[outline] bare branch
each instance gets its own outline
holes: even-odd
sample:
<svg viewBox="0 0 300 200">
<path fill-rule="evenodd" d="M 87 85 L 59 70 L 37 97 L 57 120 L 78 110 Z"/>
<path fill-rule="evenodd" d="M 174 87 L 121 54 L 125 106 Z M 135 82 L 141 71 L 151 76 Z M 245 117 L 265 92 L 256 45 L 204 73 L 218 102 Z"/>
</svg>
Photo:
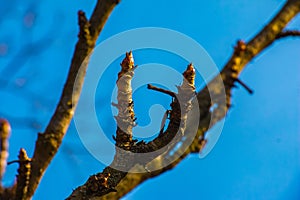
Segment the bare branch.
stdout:
<svg viewBox="0 0 300 200">
<path fill-rule="evenodd" d="M 118 89 L 118 94 L 117 96 L 118 102 L 117 106 L 118 110 L 118 114 L 115 118 L 117 122 L 118 127 L 116 133 L 116 146 L 120 148 L 125 150 L 129 150 L 133 144 L 132 137 L 132 129 L 135 123 L 134 120 L 135 116 L 133 108 L 134 102 L 133 104 L 132 95 L 131 81 L 134 74 L 134 61 L 133 56 L 131 51 L 128 53 L 126 53 L 126 57 L 123 60 L 121 64 L 121 70 L 118 75 L 117 85 Z"/>
<path fill-rule="evenodd" d="M 95 41 L 103 28 L 110 14 L 116 5 L 120 3 L 122 1 L 120 0 L 98 0 L 95 8 L 89 21 L 91 25 L 90 28 L 90 34 L 93 38 Z"/>
<path fill-rule="evenodd" d="M 117 86 L 118 88 L 118 95 L 117 93 L 118 104 L 114 104 L 118 109 L 118 115 L 115 117 L 117 122 L 116 139 L 116 151 L 114 159 L 110 166 L 105 168 L 102 173 L 99 173 L 90 177 L 84 185 L 79 187 L 73 191 L 68 199 L 78 199 L 91 198 L 97 196 L 101 196 L 111 192 L 117 191 L 113 188 L 126 176 L 128 170 L 134 166 L 134 157 L 131 151 L 134 142 L 132 139 L 132 128 L 134 127 L 135 123 L 132 95 L 131 81 L 133 77 L 134 73 L 134 61 L 133 56 L 131 51 L 130 51 L 123 60 L 121 64 L 121 70 L 118 74 Z"/>
<path fill-rule="evenodd" d="M 251 60 L 275 41 L 281 35 L 283 30 L 286 25 L 300 10 L 300 0 L 290 0 L 285 4 L 281 10 L 268 25 L 249 42 L 238 41 L 237 45 L 232 56 L 223 69 L 220 75 L 214 78 L 197 96 L 201 113 L 198 131 L 191 144 L 188 149 L 184 150 L 181 148 L 174 153 L 182 155 L 175 162 L 154 172 L 149 172 L 138 174 L 131 174 L 117 170 L 112 166 L 120 164 L 120 160 L 129 167 L 142 167 L 131 161 L 133 157 L 129 155 L 126 163 L 117 152 L 115 161 L 101 173 L 90 177 L 86 185 L 79 187 L 79 193 L 93 197 L 100 196 L 107 193 L 103 198 L 115 199 L 123 196 L 136 186 L 149 178 L 157 176 L 164 172 L 173 168 L 183 159 L 189 154 L 201 151 L 205 143 L 205 134 L 211 127 L 225 116 L 230 106 L 231 96 L 231 92 L 235 82 L 239 82 L 238 77 L 241 72 L 247 64 Z M 78 12 L 78 18 L 80 30 L 68 77 L 66 82 L 58 105 L 44 133 L 39 133 L 34 152 L 31 165 L 31 172 L 27 183 L 28 177 L 22 178 L 26 184 L 20 187 L 22 199 L 31 199 L 47 167 L 57 151 L 67 130 L 79 99 L 80 94 L 89 60 L 89 55 L 92 51 L 95 45 L 97 38 L 112 10 L 120 2 L 117 0 L 98 0 L 95 9 L 89 21 L 82 11 Z M 186 118 L 186 115 L 181 116 L 176 114 L 179 109 L 178 103 L 176 98 L 172 105 L 171 120 L 169 126 L 165 133 L 161 133 L 155 140 L 147 144 L 143 143 L 132 145 L 132 137 L 126 138 L 130 145 L 124 145 L 129 147 L 129 151 L 143 152 L 138 147 L 146 147 L 146 153 L 150 149 L 154 150 L 166 144 L 169 139 L 175 137 L 178 130 L 182 134 L 191 134 L 185 130 L 186 123 L 180 131 L 180 121 L 182 117 Z M 155 158 L 152 162 L 161 166 L 165 161 L 174 156 L 166 154 Z M 0 185 L 0 197 L 14 190 L 4 189 Z M 226 100 L 219 91 L 221 85 L 225 84 L 225 90 Z M 212 104 L 218 105 L 215 110 L 210 110 Z M 216 102 L 211 102 L 211 96 L 216 97 Z M 75 196 L 75 199 L 81 199 L 87 196 Z M 115 191 L 115 186 L 117 186 L 118 193 L 109 193 Z M 18 159 L 27 159 L 26 154 Z M 22 164 L 18 171 L 22 171 Z M 25 175 L 29 173 L 28 167 Z M 1 151 L 5 148 L 1 147 Z"/>
<path fill-rule="evenodd" d="M 195 95 L 195 88 L 194 84 L 195 70 L 193 65 L 189 64 L 183 74 L 183 82 L 181 86 L 178 86 L 178 94 L 174 94 L 176 99 L 171 103 L 170 120 L 168 127 L 166 131 L 159 134 L 157 138 L 147 144 L 142 143 L 136 145 L 133 151 L 140 153 L 145 153 L 157 151 L 167 145 L 169 145 L 168 149 L 169 148 L 176 144 L 185 133 L 186 126 L 188 113 L 192 107 L 192 99 Z M 140 164 L 146 164 L 152 160 L 147 159 L 147 160 L 140 158 L 139 160 Z M 158 151 L 157 156 L 155 153 L 153 158 L 158 157 L 160 152 Z M 173 144 L 170 144 L 170 141 L 174 139 Z"/>
<path fill-rule="evenodd" d="M 234 82 L 236 81 L 238 76 L 247 64 L 249 62 L 262 51 L 272 44 L 276 39 L 277 35 L 282 32 L 287 23 L 293 19 L 300 11 L 300 0 L 291 0 L 287 2 L 269 24 L 264 27 L 251 41 L 246 44 L 241 41 L 239 41 L 232 56 L 224 67 L 220 75 L 215 78 L 202 90 L 197 95 L 199 106 L 200 111 L 201 109 L 200 124 L 198 130 L 197 135 L 187 150 L 173 163 L 157 171 L 149 173 L 128 173 L 116 188 L 117 193 L 111 193 L 99 198 L 94 199 L 110 199 L 108 200 L 118 199 L 122 197 L 141 183 L 150 178 L 155 177 L 173 168 L 188 155 L 191 153 L 198 153 L 203 148 L 205 143 L 204 136 L 207 131 L 216 123 L 223 118 L 226 114 L 230 105 L 231 95 L 231 90 L 234 86 Z M 210 95 L 217 95 L 215 94 L 210 94 L 209 91 L 214 91 L 221 87 L 218 85 L 225 83 L 226 101 L 226 105 L 221 104 L 215 109 L 213 113 L 209 112 L 211 106 Z M 159 166 L 162 160 L 156 159 L 154 160 Z M 136 164 L 135 168 L 140 168 L 142 167 Z M 207 90 L 209 86 L 211 90 Z M 182 152 L 182 149 L 177 150 Z"/>
<path fill-rule="evenodd" d="M 10 135 L 11 129 L 9 122 L 7 120 L 3 119 L 0 118 L 0 184 L 1 186 L 1 182 L 6 169 L 7 160 L 8 156 L 8 147 L 9 143 L 8 140 Z"/>
<path fill-rule="evenodd" d="M 92 51 L 94 47 L 99 34 L 111 12 L 118 2 L 115 0 L 98 0 L 90 21 L 87 21 L 82 11 L 78 12 L 78 18 L 80 29 L 79 38 L 75 48 L 67 80 L 64 87 L 60 100 L 52 117 L 44 133 L 39 133 L 34 152 L 31 165 L 31 172 L 28 186 L 28 190 L 26 199 L 31 199 L 45 171 L 61 144 L 63 138 L 68 128 L 78 102 L 86 71 L 89 59 L 89 55 Z"/>
<path fill-rule="evenodd" d="M 109 193 L 116 191 L 115 188 L 119 183 L 127 174 L 128 171 L 137 163 L 144 165 L 160 155 L 160 151 L 151 157 L 149 156 L 145 157 L 131 153 L 144 153 L 156 151 L 169 144 L 173 138 L 177 137 L 176 142 L 184 135 L 187 119 L 187 113 L 191 110 L 192 98 L 195 94 L 194 80 L 195 74 L 195 70 L 192 64 L 189 64 L 183 75 L 184 77 L 182 85 L 178 89 L 178 93 L 175 97 L 175 101 L 171 104 L 172 109 L 170 115 L 170 122 L 166 131 L 162 133 L 155 139 L 147 144 L 142 141 L 136 144 L 132 143 L 134 141 L 128 142 L 128 135 L 131 135 L 132 127 L 131 125 L 133 117 L 131 116 L 127 116 L 128 111 L 126 108 L 131 100 L 131 89 L 130 84 L 126 84 L 123 82 L 119 82 L 120 77 L 125 75 L 121 71 L 118 76 L 118 104 L 115 106 L 119 108 L 119 113 L 122 112 L 123 118 L 118 115 L 118 123 L 116 145 L 127 151 L 120 151 L 117 147 L 115 156 L 111 165 L 105 168 L 102 173 L 99 173 L 90 177 L 85 184 L 75 189 L 72 194 L 68 198 L 69 200 L 74 199 L 81 199 L 85 198 L 90 199 L 97 198 Z M 124 136 L 123 132 L 118 140 L 118 136 L 123 130 L 119 128 L 121 122 L 124 131 L 128 130 L 124 133 L 130 133 Z M 121 147 L 118 143 L 121 139 L 126 141 L 120 141 L 123 143 Z M 118 170 L 120 167 L 124 167 L 122 171 Z M 103 182 L 108 182 L 104 188 Z M 124 89 L 129 92 L 123 92 Z M 132 76 L 128 73 L 129 78 Z M 129 97 L 126 96 L 130 93 Z M 125 103 L 125 106 L 121 105 Z M 126 126 L 130 125 L 129 128 Z"/>
</svg>

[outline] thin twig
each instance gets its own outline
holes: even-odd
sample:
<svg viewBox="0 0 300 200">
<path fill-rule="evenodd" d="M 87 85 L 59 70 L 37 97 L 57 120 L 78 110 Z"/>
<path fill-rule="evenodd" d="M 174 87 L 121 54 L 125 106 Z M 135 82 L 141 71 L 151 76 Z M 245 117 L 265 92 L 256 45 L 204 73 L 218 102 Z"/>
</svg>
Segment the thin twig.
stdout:
<svg viewBox="0 0 300 200">
<path fill-rule="evenodd" d="M 132 92 L 131 83 L 134 73 L 134 61 L 133 56 L 131 51 L 130 51 L 123 60 L 121 64 L 121 70 L 118 74 L 117 87 L 118 85 L 118 95 L 117 93 L 118 104 L 112 104 L 117 107 L 119 112 L 117 116 L 115 116 L 117 123 L 116 137 L 113 136 L 113 138 L 116 142 L 116 151 L 114 159 L 110 165 L 105 168 L 102 172 L 89 177 L 85 184 L 75 189 L 72 193 L 67 199 L 69 200 L 76 199 L 81 199 L 90 197 L 95 196 L 101 196 L 111 192 L 115 192 L 115 187 L 126 175 L 130 168 L 134 167 L 134 159 L 133 155 L 130 150 L 135 142 L 132 138 L 132 129 L 135 124 L 135 116 L 133 107 Z"/>
<path fill-rule="evenodd" d="M 276 39 L 279 39 L 287 37 L 294 37 L 298 36 L 299 38 L 300 34 L 300 30 L 287 30 L 280 32 L 276 37 Z"/>
<path fill-rule="evenodd" d="M 7 162 L 7 165 L 10 165 L 15 163 L 19 163 L 21 161 L 19 160 L 15 160 Z"/>
<path fill-rule="evenodd" d="M 176 96 L 176 94 L 174 92 L 167 90 L 154 86 L 150 84 L 148 84 L 147 87 L 147 89 L 154 90 L 168 95 L 175 98 Z"/>
<path fill-rule="evenodd" d="M 238 78 L 234 80 L 239 83 L 244 89 L 246 89 L 249 94 L 253 94 L 255 92 L 250 88 L 243 82 L 239 79 Z"/>
<path fill-rule="evenodd" d="M 25 160 L 27 161 L 21 160 L 14 160 L 7 162 L 7 165 L 12 165 L 10 164 L 18 163 L 19 164 L 23 162 L 24 163 L 29 163 L 33 161 L 30 159 Z"/>
</svg>

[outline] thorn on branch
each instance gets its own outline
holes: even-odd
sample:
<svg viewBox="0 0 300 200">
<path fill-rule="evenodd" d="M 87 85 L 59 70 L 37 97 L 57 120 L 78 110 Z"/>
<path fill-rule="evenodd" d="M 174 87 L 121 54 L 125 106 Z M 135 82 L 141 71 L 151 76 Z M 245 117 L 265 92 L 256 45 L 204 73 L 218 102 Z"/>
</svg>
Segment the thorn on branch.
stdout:
<svg viewBox="0 0 300 200">
<path fill-rule="evenodd" d="M 167 90 L 154 86 L 150 84 L 148 84 L 147 87 L 147 89 L 154 90 L 168 95 L 175 98 L 176 96 L 177 95 L 173 92 L 169 90 Z"/>
<path fill-rule="evenodd" d="M 250 88 L 245 84 L 245 83 L 240 80 L 241 79 L 236 78 L 235 81 L 239 83 L 245 90 L 246 88 L 246 90 L 249 94 L 253 94 L 255 92 Z"/>
</svg>

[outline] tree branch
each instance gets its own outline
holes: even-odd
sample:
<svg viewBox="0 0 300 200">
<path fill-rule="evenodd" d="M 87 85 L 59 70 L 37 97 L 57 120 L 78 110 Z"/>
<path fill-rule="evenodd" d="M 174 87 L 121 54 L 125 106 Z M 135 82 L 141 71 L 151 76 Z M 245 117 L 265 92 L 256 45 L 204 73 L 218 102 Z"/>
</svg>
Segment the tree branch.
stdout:
<svg viewBox="0 0 300 200">
<path fill-rule="evenodd" d="M 171 105 L 172 109 L 170 115 L 170 122 L 166 131 L 162 133 L 155 139 L 147 144 L 142 141 L 136 144 L 131 140 L 132 128 L 133 116 L 126 114 L 133 110 L 130 106 L 134 104 L 131 103 L 132 100 L 130 83 L 125 83 L 132 79 L 131 71 L 127 71 L 125 75 L 128 74 L 127 81 L 119 82 L 121 81 L 120 76 L 124 76 L 123 69 L 118 75 L 118 103 L 116 106 L 120 110 L 117 119 L 118 125 L 117 130 L 116 147 L 121 147 L 121 149 L 127 151 L 122 151 L 118 148 L 116 148 L 116 154 L 111 165 L 105 168 L 102 173 L 99 173 L 90 177 L 85 184 L 75 189 L 68 198 L 69 200 L 74 199 L 91 199 L 100 197 L 112 191 L 117 191 L 113 188 L 118 185 L 121 180 L 126 176 L 128 172 L 135 164 L 140 163 L 144 166 L 147 163 L 151 161 L 162 153 L 160 149 L 166 145 L 173 146 L 177 143 L 184 134 L 187 122 L 187 116 L 192 107 L 192 99 L 195 94 L 194 80 L 195 74 L 195 70 L 192 64 L 189 64 L 183 75 L 184 79 L 182 85 L 178 87 L 178 93 Z M 153 156 L 144 156 L 143 153 L 155 152 L 153 151 L 157 151 Z M 173 145 L 169 145 L 170 141 L 175 138 L 176 139 Z M 103 187 L 104 178 L 107 183 L 107 187 Z M 123 68 L 123 63 L 127 61 L 128 53 L 122 63 Z M 120 124 L 122 125 L 123 129 L 120 128 Z M 127 130 L 124 133 L 123 130 Z M 137 155 L 132 153 L 138 153 Z M 117 170 L 121 168 L 123 170 Z"/>
<path fill-rule="evenodd" d="M 162 151 L 167 151 L 172 148 L 177 144 L 185 134 L 185 132 L 188 120 L 187 121 L 189 111 L 192 109 L 192 100 L 195 95 L 195 85 L 194 87 L 195 70 L 193 64 L 188 64 L 187 68 L 183 74 L 183 82 L 181 86 L 177 86 L 178 90 L 178 94 L 173 93 L 169 91 L 164 90 L 160 88 L 157 88 L 158 92 L 162 90 L 170 93 L 174 95 L 174 101 L 171 103 L 170 120 L 169 124 L 165 132 L 160 133 L 156 138 L 147 144 L 142 142 L 138 143 L 132 151 L 136 153 L 141 153 L 142 155 L 138 160 L 139 164 L 145 165 L 156 157 L 163 153 Z M 152 155 L 147 157 L 142 154 L 146 153 L 150 153 L 151 151 Z M 161 148 L 168 146 L 165 150 Z"/>
<path fill-rule="evenodd" d="M 9 144 L 8 140 L 10 136 L 11 128 L 9 122 L 5 119 L 0 118 L 0 199 L 6 200 L 4 199 L 9 199 L 13 196 L 14 196 L 15 187 L 5 188 L 2 185 L 2 179 L 6 169 L 7 164 L 8 152 L 8 148 Z"/>
<path fill-rule="evenodd" d="M 118 74 L 117 86 L 118 88 L 118 95 L 117 93 L 118 104 L 114 104 L 118 109 L 118 114 L 115 118 L 117 122 L 116 139 L 116 151 L 114 159 L 112 163 L 104 169 L 102 173 L 99 173 L 90 177 L 84 185 L 79 187 L 73 191 L 71 195 L 66 199 L 88 199 L 97 196 L 101 196 L 113 191 L 115 191 L 114 187 L 125 177 L 127 173 L 134 165 L 134 157 L 131 151 L 130 151 L 135 142 L 132 139 L 132 128 L 134 127 L 135 123 L 132 95 L 131 81 L 133 77 L 134 73 L 134 61 L 133 56 L 131 51 L 130 51 L 123 60 L 121 64 L 121 70 Z"/>
<path fill-rule="evenodd" d="M 215 124 L 225 116 L 230 106 L 231 95 L 231 91 L 234 86 L 234 83 L 238 76 L 249 62 L 262 51 L 264 50 L 273 43 L 284 28 L 300 11 L 300 0 L 291 0 L 286 2 L 286 3 L 269 24 L 264 27 L 258 34 L 254 36 L 252 40 L 246 44 L 242 41 L 239 41 L 232 56 L 224 67 L 219 76 L 215 77 L 208 85 L 197 94 L 199 104 L 199 108 L 201 112 L 200 117 L 200 122 L 197 134 L 192 143 L 184 152 L 180 157 L 171 164 L 155 172 L 135 173 L 128 173 L 115 189 L 119 192 L 116 193 L 110 193 L 104 196 L 94 199 L 118 199 L 122 197 L 137 186 L 146 180 L 157 176 L 173 168 L 188 155 L 191 153 L 198 153 L 205 146 L 205 133 Z M 217 108 L 212 112 L 210 112 L 211 102 L 211 95 L 221 96 L 217 91 L 224 82 L 225 86 L 226 98 L 225 104 L 218 104 Z M 161 157 L 154 160 L 154 164 L 162 165 L 163 160 Z M 136 165 L 134 171 L 143 169 L 141 165 Z M 181 153 L 183 149 L 180 148 L 177 153 Z"/>
<path fill-rule="evenodd" d="M 78 11 L 78 18 L 80 30 L 78 37 L 78 41 L 75 48 L 67 80 L 64 87 L 60 100 L 52 117 L 44 133 L 39 133 L 36 143 L 31 165 L 31 170 L 26 199 L 31 199 L 45 171 L 61 144 L 63 138 L 68 128 L 78 102 L 86 71 L 89 59 L 89 55 L 92 51 L 94 47 L 99 34 L 112 10 L 116 6 L 119 1 L 113 0 L 98 0 L 95 8 L 90 20 L 88 21 L 82 11 Z"/>
<path fill-rule="evenodd" d="M 8 148 L 9 144 L 8 140 L 10 136 L 11 128 L 9 123 L 7 120 L 3 119 L 0 118 L 0 187 L 2 187 L 2 179 L 6 169 L 8 154 Z"/>
<path fill-rule="evenodd" d="M 18 162 L 20 166 L 19 166 L 17 178 L 16 193 L 15 199 L 19 199 L 21 200 L 25 199 L 27 191 L 28 191 L 28 186 L 30 171 L 30 164 L 31 160 L 29 159 L 25 150 L 24 149 L 20 149 L 19 156 L 18 155 L 19 161 L 20 162 Z"/>
</svg>

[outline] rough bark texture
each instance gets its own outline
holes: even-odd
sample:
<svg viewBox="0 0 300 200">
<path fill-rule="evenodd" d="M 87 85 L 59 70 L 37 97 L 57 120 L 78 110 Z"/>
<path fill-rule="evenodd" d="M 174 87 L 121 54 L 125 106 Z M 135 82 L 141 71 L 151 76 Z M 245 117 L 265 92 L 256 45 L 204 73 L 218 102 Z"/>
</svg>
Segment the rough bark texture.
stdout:
<svg viewBox="0 0 300 200">
<path fill-rule="evenodd" d="M 142 170 L 145 171 L 145 165 L 164 152 L 156 151 L 169 144 L 169 148 L 174 146 L 184 134 L 187 120 L 187 115 L 193 105 L 191 101 L 195 94 L 194 79 L 195 75 L 195 71 L 192 64 L 188 65 L 187 69 L 183 74 L 183 81 L 182 85 L 178 87 L 178 93 L 171 105 L 172 109 L 170 115 L 170 122 L 166 131 L 162 133 L 154 140 L 148 143 L 132 140 L 132 130 L 134 122 L 134 116 L 131 87 L 130 83 L 133 73 L 133 62 L 132 53 L 130 52 L 122 62 L 122 70 L 118 75 L 118 104 L 115 104 L 119 110 L 119 114 L 116 118 L 118 126 L 117 128 L 116 147 L 116 153 L 112 164 L 104 169 L 103 172 L 93 175 L 87 180 L 85 184 L 75 189 L 67 199 L 95 199 L 111 192 L 118 192 L 115 188 L 127 174 L 131 168 L 140 163 L 143 167 Z M 154 156 L 144 156 L 144 153 L 152 152 L 155 151 L 159 152 L 152 155 Z M 170 141 L 175 138 L 176 140 L 170 146 Z M 128 64 L 128 60 L 132 60 L 132 64 Z M 108 184 L 103 185 L 104 182 Z"/>
<path fill-rule="evenodd" d="M 115 192 L 114 188 L 126 175 L 128 170 L 132 167 L 134 162 L 134 158 L 130 150 L 134 144 L 134 142 L 132 139 L 132 128 L 134 127 L 135 123 L 132 95 L 131 81 L 133 77 L 134 73 L 134 62 L 132 52 L 126 53 L 126 55 L 121 64 L 121 70 L 118 75 L 117 85 L 118 87 L 118 96 L 117 94 L 118 103 L 114 104 L 118 109 L 118 114 L 115 118 L 117 123 L 116 137 L 113 138 L 116 140 L 116 151 L 114 159 L 110 166 L 108 166 L 104 169 L 102 173 L 95 174 L 88 179 L 85 185 L 81 186 L 74 190 L 68 199 L 87 199 L 91 198 L 95 196 L 101 196 L 111 192 Z"/>
<path fill-rule="evenodd" d="M 75 48 L 67 80 L 64 87 L 60 100 L 54 113 L 44 133 L 39 133 L 34 152 L 31 165 L 31 170 L 26 199 L 31 199 L 46 169 L 56 153 L 68 128 L 76 107 L 80 94 L 89 60 L 88 56 L 92 51 L 95 45 L 97 39 L 106 21 L 114 7 L 116 6 L 119 1 L 113 0 L 98 0 L 93 13 L 89 21 L 86 19 L 85 14 L 81 11 L 78 12 L 78 18 L 80 30 L 78 37 L 78 41 Z"/>
<path fill-rule="evenodd" d="M 247 64 L 251 60 L 270 45 L 277 39 L 289 36 L 299 36 L 299 31 L 283 31 L 284 27 L 300 12 L 300 0 L 289 0 L 272 20 L 249 42 L 239 40 L 231 57 L 219 75 L 214 78 L 208 85 L 196 94 L 197 102 L 195 98 L 191 100 L 194 94 L 184 94 L 184 106 L 180 108 L 179 103 L 185 82 L 178 89 L 178 96 L 171 92 L 165 92 L 175 96 L 175 100 L 171 103 L 170 120 L 169 127 L 150 143 L 133 141 L 130 133 L 134 122 L 134 116 L 132 98 L 122 106 L 117 106 L 128 110 L 130 114 L 124 117 L 128 117 L 125 135 L 118 127 L 116 141 L 116 146 L 127 152 L 125 156 L 117 152 L 116 156 L 112 164 L 104 169 L 101 173 L 91 176 L 85 184 L 77 188 L 68 199 L 118 199 L 149 178 L 155 177 L 173 168 L 190 153 L 198 153 L 206 144 L 205 133 L 215 124 L 225 116 L 231 104 L 231 91 L 236 83 L 240 83 L 238 76 Z M 77 12 L 80 30 L 69 72 L 62 94 L 56 109 L 44 133 L 39 133 L 32 159 L 27 158 L 25 150 L 20 150 L 19 161 L 19 173 L 16 184 L 10 188 L 3 188 L 0 184 L 0 199 L 31 199 L 46 169 L 58 150 L 72 118 L 79 98 L 89 60 L 89 56 L 106 21 L 114 7 L 118 4 L 120 0 L 98 0 L 90 20 L 87 19 L 82 11 Z M 164 147 L 174 138 L 177 143 L 179 141 L 183 143 L 174 153 L 170 154 L 175 144 L 157 154 L 146 159 L 133 156 L 134 153 L 146 153 L 155 151 Z M 193 76 L 189 76 L 193 67 L 189 66 L 184 74 L 188 82 L 186 88 L 193 89 Z M 1 153 L 5 147 L 7 138 L 3 133 L 3 124 L 0 123 L 1 143 Z M 195 137 L 189 127 L 189 123 L 194 123 L 194 119 L 199 123 L 197 133 Z M 0 163 L 1 167 L 1 178 L 5 169 L 6 159 L 1 155 Z M 143 173 L 129 173 L 125 170 L 116 170 L 122 165 L 129 169 Z M 201 112 L 200 117 L 193 119 L 193 112 L 197 106 Z M 151 172 L 146 168 L 159 169 Z M 212 110 L 210 109 L 212 105 L 216 107 Z M 223 83 L 225 87 L 222 91 Z M 170 160 L 174 161 L 168 164 Z"/>
<path fill-rule="evenodd" d="M 128 173 L 124 179 L 119 184 L 116 188 L 117 192 L 108 194 L 104 196 L 94 199 L 118 199 L 122 197 L 147 179 L 155 177 L 173 168 L 188 155 L 191 153 L 199 153 L 205 144 L 204 136 L 208 129 L 225 116 L 230 106 L 230 99 L 231 89 L 233 88 L 238 76 L 249 62 L 262 51 L 266 49 L 270 45 L 277 39 L 278 35 L 282 34 L 284 28 L 300 11 L 300 0 L 292 0 L 287 2 L 272 20 L 256 35 L 247 43 L 240 41 L 238 42 L 233 54 L 222 70 L 220 75 L 215 78 L 203 89 L 197 93 L 197 96 L 201 113 L 199 127 L 197 134 L 189 148 L 185 150 L 179 149 L 177 153 L 182 156 L 178 158 L 171 164 L 155 172 L 137 173 Z M 222 96 L 217 89 L 220 88 L 219 84 L 223 84 L 224 81 L 226 96 L 226 103 L 218 104 L 218 108 L 214 109 L 214 113 L 210 113 L 211 99 L 210 95 L 218 95 Z M 160 157 L 153 161 L 155 165 L 160 165 L 165 160 Z M 136 170 L 143 167 L 141 165 L 135 165 Z M 208 86 L 210 87 L 210 91 L 216 91 L 212 94 L 209 94 Z M 221 103 L 225 101 L 221 99 Z"/>
<path fill-rule="evenodd" d="M 18 155 L 19 161 L 18 159 L 19 165 L 18 173 L 17 177 L 16 194 L 15 199 L 22 200 L 26 198 L 26 195 L 28 190 L 28 186 L 30 171 L 30 164 L 31 160 L 29 159 L 25 150 L 24 149 L 20 149 L 19 156 Z"/>
</svg>

